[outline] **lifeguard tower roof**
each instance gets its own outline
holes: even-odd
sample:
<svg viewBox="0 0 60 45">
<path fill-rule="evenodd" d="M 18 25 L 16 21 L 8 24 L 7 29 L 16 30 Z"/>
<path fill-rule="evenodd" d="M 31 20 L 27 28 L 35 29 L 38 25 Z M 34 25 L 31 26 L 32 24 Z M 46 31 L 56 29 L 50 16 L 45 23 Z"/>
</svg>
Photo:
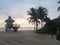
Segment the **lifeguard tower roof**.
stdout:
<svg viewBox="0 0 60 45">
<path fill-rule="evenodd" d="M 5 22 L 10 23 L 12 23 L 16 21 L 12 19 L 10 15 L 6 21 L 5 19 Z"/>
</svg>

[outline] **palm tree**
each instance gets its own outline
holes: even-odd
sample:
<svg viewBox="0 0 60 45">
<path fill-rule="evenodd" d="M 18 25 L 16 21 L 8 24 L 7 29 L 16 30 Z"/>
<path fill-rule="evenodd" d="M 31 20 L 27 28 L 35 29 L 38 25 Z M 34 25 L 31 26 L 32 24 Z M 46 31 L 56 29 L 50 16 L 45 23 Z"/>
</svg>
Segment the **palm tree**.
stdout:
<svg viewBox="0 0 60 45">
<path fill-rule="evenodd" d="M 60 25 L 60 17 L 59 15 L 57 19 L 56 17 L 56 21 L 55 24 L 56 22 L 57 31 L 57 35 L 59 35 L 59 31 Z"/>
<path fill-rule="evenodd" d="M 46 22 L 45 27 L 48 27 L 46 29 L 48 30 L 51 35 L 51 39 L 53 39 L 53 32 L 55 28 L 55 26 L 53 22 L 53 21 L 48 18 L 47 18 Z"/>
<path fill-rule="evenodd" d="M 38 26 L 38 25 L 40 22 L 37 18 L 37 14 L 35 9 L 33 8 L 31 8 L 29 12 L 28 10 L 28 15 L 30 15 L 29 19 L 28 17 L 29 23 L 34 23 L 34 29 L 37 30 Z M 36 29 L 35 27 L 36 25 Z"/>
<path fill-rule="evenodd" d="M 59 28 L 57 26 L 57 35 L 59 35 Z M 57 10 L 58 11 L 60 11 L 60 5 Z M 60 1 L 57 2 L 60 3 Z M 59 19 L 60 17 L 60 16 L 58 17 Z M 56 24 L 59 25 L 59 24 L 60 23 Z"/>
<path fill-rule="evenodd" d="M 57 10 L 58 12 L 60 9 L 60 5 Z M 60 1 L 57 2 L 60 3 Z"/>
<path fill-rule="evenodd" d="M 43 22 L 46 20 L 43 20 L 47 17 L 48 13 L 48 10 L 46 8 L 42 7 L 38 7 L 37 12 L 38 19 L 42 20 L 41 21 L 41 27 L 43 27 Z"/>
</svg>

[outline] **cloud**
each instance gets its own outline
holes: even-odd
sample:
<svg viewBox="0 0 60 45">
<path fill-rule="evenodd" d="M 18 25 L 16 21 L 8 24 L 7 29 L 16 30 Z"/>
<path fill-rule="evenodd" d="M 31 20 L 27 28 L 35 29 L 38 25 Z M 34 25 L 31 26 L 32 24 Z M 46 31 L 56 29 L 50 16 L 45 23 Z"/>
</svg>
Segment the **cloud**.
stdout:
<svg viewBox="0 0 60 45">
<path fill-rule="evenodd" d="M 21 27 L 31 27 L 32 26 L 33 28 L 33 25 L 28 23 L 29 22 L 25 19 L 17 18 L 13 19 L 16 20 L 14 24 L 20 24 Z"/>
<path fill-rule="evenodd" d="M 32 25 L 27 22 L 27 18 L 30 16 L 27 15 L 27 11 L 32 7 L 36 8 L 40 6 L 46 7 L 48 9 L 49 13 L 49 17 L 54 18 L 56 18 L 58 14 L 57 11 L 58 4 L 57 3 L 58 0 L 0 0 L 0 21 L 1 19 L 0 25 L 3 21 L 1 20 L 5 20 L 8 16 L 12 16 L 12 18 L 16 20 L 16 23 L 20 24 L 24 26 L 27 25 L 31 26 Z M 1 18 L 1 16 L 2 16 L 2 17 Z M 20 21 L 20 22 L 19 23 L 19 21 Z M 24 24 L 25 25 L 23 25 L 23 24 Z"/>
<path fill-rule="evenodd" d="M 30 9 L 31 7 L 45 6 L 47 9 L 49 9 L 50 12 L 52 11 L 50 11 L 52 7 L 53 9 L 55 9 L 56 7 L 55 5 L 57 5 L 56 3 L 58 2 L 56 0 L 55 1 L 52 1 L 52 0 L 37 0 L 37 1 L 36 0 L 0 0 L 1 3 L 0 8 L 1 10 L 0 10 L 0 13 L 1 13 L 8 16 L 10 15 L 14 17 L 20 17 L 20 18 L 24 18 L 26 14 L 27 15 L 27 11 L 28 11 L 28 9 Z M 53 11 L 56 11 L 56 10 L 53 10 Z M 53 3 L 55 3 L 53 4 Z M 16 15 L 18 15 L 16 16 Z M 55 5 L 54 4 L 55 4 Z"/>
<path fill-rule="evenodd" d="M 8 1 L 4 3 L 7 3 L 6 5 L 7 5 L 7 7 L 4 6 L 5 4 L 3 3 L 4 5 L 3 6 L 0 6 L 0 8 L 1 10 L 0 10 L 0 13 L 1 13 L 8 16 L 10 15 L 14 17 L 19 17 L 22 18 L 25 17 L 26 14 L 29 8 L 30 9 L 33 6 L 26 2 L 28 2 L 28 0 L 23 0 L 23 3 L 20 3 L 20 1 L 19 0 L 15 0 L 13 1 L 11 0 L 11 1 Z M 17 3 L 15 3 L 17 1 Z M 12 2 L 14 2 L 12 3 Z M 9 4 L 7 5 L 7 4 Z M 10 5 L 8 6 L 8 5 Z M 18 3 L 19 2 L 19 3 Z M 10 3 L 11 3 L 11 4 Z M 4 7 L 3 6 L 4 6 Z M 3 7 L 3 8 L 2 8 Z"/>
<path fill-rule="evenodd" d="M 25 26 L 26 25 L 27 26 L 27 25 L 30 25 L 31 26 L 30 24 L 28 24 L 28 22 L 26 20 L 28 16 L 27 16 L 27 11 L 28 11 L 28 9 L 30 9 L 33 6 L 27 3 L 28 2 L 28 0 L 24 1 L 23 3 L 20 3 L 18 0 L 14 0 L 14 1 L 11 0 L 11 1 L 8 1 L 6 0 L 5 3 L 3 3 L 4 2 L 4 0 L 2 1 L 2 5 L 0 5 L 0 18 L 1 20 L 0 20 L 0 24 L 1 26 L 4 27 L 1 25 L 1 22 L 4 26 L 5 22 L 4 22 L 5 19 L 7 19 L 8 16 L 12 16 L 12 18 L 16 20 L 16 22 L 14 23 L 21 24 L 21 26 Z M 18 1 L 18 2 L 15 3 L 15 1 Z M 7 3 L 5 4 L 5 3 Z M 1 16 L 3 16 L 1 17 Z M 7 1 L 7 2 L 6 1 Z M 18 3 L 19 2 L 19 3 Z M 6 7 L 5 7 L 6 6 Z M 3 20 L 3 21 L 2 21 Z M 25 24 L 24 23 L 25 23 Z M 23 25 L 24 24 L 24 25 Z"/>
</svg>

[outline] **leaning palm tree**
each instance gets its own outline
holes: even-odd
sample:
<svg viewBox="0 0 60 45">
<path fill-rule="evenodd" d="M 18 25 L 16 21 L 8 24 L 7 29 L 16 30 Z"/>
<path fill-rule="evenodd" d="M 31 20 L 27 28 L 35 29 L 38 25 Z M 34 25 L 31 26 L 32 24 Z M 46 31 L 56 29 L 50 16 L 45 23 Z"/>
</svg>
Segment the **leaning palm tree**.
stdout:
<svg viewBox="0 0 60 45">
<path fill-rule="evenodd" d="M 40 21 L 34 18 L 34 17 L 30 17 L 28 18 L 29 22 L 30 23 L 34 24 L 34 30 L 37 30 L 38 28 L 38 24 L 40 24 Z"/>
<path fill-rule="evenodd" d="M 46 20 L 43 20 L 47 17 L 48 13 L 48 10 L 46 8 L 42 7 L 38 7 L 37 12 L 38 19 L 42 20 L 41 21 L 41 27 L 43 27 L 43 22 Z"/>
<path fill-rule="evenodd" d="M 38 26 L 38 25 L 40 22 L 37 18 L 37 14 L 35 9 L 33 8 L 31 8 L 29 12 L 28 10 L 28 15 L 30 15 L 29 19 L 28 17 L 29 23 L 34 23 L 35 25 L 34 24 L 34 29 L 37 30 Z M 35 29 L 35 27 L 36 27 L 36 28 Z"/>
<path fill-rule="evenodd" d="M 57 10 L 58 12 L 60 9 L 60 5 Z M 60 1 L 57 2 L 60 4 Z"/>
</svg>

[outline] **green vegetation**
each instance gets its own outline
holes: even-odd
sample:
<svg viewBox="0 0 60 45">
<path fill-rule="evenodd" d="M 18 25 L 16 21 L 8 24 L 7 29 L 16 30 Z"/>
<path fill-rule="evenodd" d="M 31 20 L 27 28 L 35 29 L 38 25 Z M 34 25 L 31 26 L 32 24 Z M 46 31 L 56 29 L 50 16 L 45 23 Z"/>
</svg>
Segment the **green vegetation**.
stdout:
<svg viewBox="0 0 60 45">
<path fill-rule="evenodd" d="M 36 9 L 32 8 L 31 8 L 29 12 L 28 10 L 28 15 L 30 15 L 29 19 L 28 17 L 29 23 L 34 23 L 34 29 L 37 30 L 38 26 L 39 23 L 40 25 L 40 22 L 37 18 L 37 14 Z M 36 25 L 36 29 L 35 27 Z"/>
<path fill-rule="evenodd" d="M 57 18 L 51 20 L 48 16 L 48 10 L 46 8 L 42 7 L 38 7 L 37 9 L 33 8 L 30 9 L 30 11 L 28 11 L 28 15 L 30 15 L 29 19 L 28 17 L 29 23 L 33 23 L 34 24 L 34 28 L 36 31 L 35 30 L 36 33 L 45 34 L 51 34 L 51 38 L 53 35 L 53 34 L 57 34 L 57 35 L 56 39 L 59 40 L 60 40 L 60 16 Z M 40 23 L 42 28 L 40 29 L 38 29 L 38 26 Z M 57 11 L 60 11 L 60 7 L 58 7 Z M 45 22 L 45 25 L 43 27 L 43 22 Z M 60 3 L 60 1 L 57 2 Z M 35 29 L 35 27 L 36 27 L 36 28 Z"/>
<path fill-rule="evenodd" d="M 60 35 L 57 35 L 56 39 L 60 41 Z"/>
<path fill-rule="evenodd" d="M 30 15 L 29 19 L 28 17 L 29 23 L 34 23 L 35 25 L 34 26 L 35 30 L 39 29 L 38 28 L 38 24 L 42 23 L 41 24 L 42 28 L 43 27 L 43 23 L 45 20 L 48 14 L 47 15 L 48 12 L 46 8 L 42 7 L 38 7 L 38 9 L 32 8 L 31 8 L 29 12 L 28 10 L 28 15 Z M 37 28 L 35 28 L 35 27 L 36 27 Z"/>
<path fill-rule="evenodd" d="M 47 21 L 43 28 L 37 30 L 38 33 L 46 33 L 51 34 L 49 33 L 57 34 L 57 28 L 58 26 L 60 32 L 60 17 L 57 18 L 52 20 Z"/>
</svg>

